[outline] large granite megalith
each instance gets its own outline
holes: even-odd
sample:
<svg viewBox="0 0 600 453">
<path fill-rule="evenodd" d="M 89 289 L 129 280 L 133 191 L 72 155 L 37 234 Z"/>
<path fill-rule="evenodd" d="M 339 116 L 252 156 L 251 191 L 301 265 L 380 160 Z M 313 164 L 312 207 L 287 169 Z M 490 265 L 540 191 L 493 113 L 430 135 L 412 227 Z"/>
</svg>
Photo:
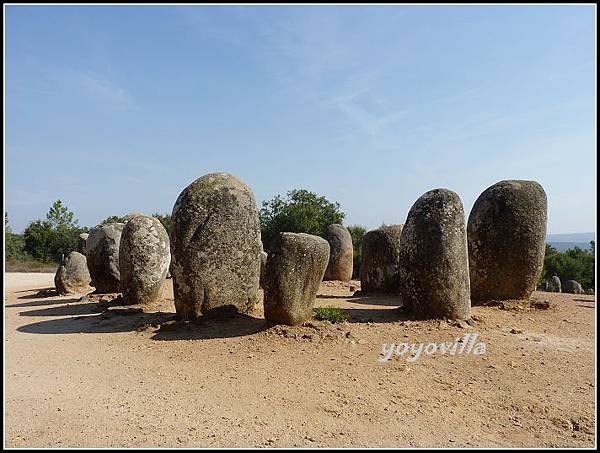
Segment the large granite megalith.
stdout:
<svg viewBox="0 0 600 453">
<path fill-rule="evenodd" d="M 130 218 L 125 226 L 122 233 L 119 254 L 119 261 L 122 293 L 124 304 L 146 304 L 151 303 L 158 299 L 167 274 L 171 257 L 169 237 L 164 227 L 157 218 L 141 215 Z"/>
<path fill-rule="evenodd" d="M 542 271 L 545 252 L 547 215 L 547 197 L 541 185 L 535 181 L 515 180 L 499 181 L 487 189 L 476 200 L 469 216 L 467 230 L 468 237 L 471 296 L 474 305 L 496 300 L 527 299 L 535 289 Z"/>
<path fill-rule="evenodd" d="M 435 189 L 425 193 L 416 201 L 410 210 L 402 232 L 400 244 L 400 294 L 405 310 L 420 317 L 431 318 L 466 319 L 470 313 L 469 269 L 465 220 L 462 202 L 457 194 L 447 189 Z"/>
<path fill-rule="evenodd" d="M 292 325 L 300 324 L 313 316 L 314 302 L 328 262 L 330 251 L 329 243 L 321 237 L 303 233 L 292 233 L 286 232 L 280 234 L 274 242 L 268 256 L 265 272 L 264 303 L 265 319 L 271 322 Z"/>
<path fill-rule="evenodd" d="M 171 273 L 173 278 L 175 305 L 178 316 L 183 319 L 193 319 L 208 313 L 217 314 L 225 312 L 247 312 L 257 302 L 260 272 L 260 254 L 262 250 L 259 220 L 254 197 L 250 188 L 234 176 L 226 173 L 211 173 L 197 179 L 182 191 L 173 208 L 171 220 Z"/>
</svg>

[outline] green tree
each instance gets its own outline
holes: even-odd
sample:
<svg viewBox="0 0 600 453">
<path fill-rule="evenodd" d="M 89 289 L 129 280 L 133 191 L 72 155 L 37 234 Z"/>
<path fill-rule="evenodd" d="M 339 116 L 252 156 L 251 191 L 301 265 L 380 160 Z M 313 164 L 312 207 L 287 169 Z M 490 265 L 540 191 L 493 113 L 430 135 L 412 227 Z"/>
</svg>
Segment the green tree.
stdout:
<svg viewBox="0 0 600 453">
<path fill-rule="evenodd" d="M 326 227 L 331 224 L 341 223 L 346 215 L 341 210 L 339 203 L 328 201 L 325 197 L 319 196 L 307 190 L 301 189 L 289 191 L 286 198 L 277 195 L 272 200 L 263 202 L 260 212 L 261 235 L 265 249 L 269 250 L 272 240 L 281 232 L 288 232 L 305 233 L 317 235 L 322 235 Z"/>
<path fill-rule="evenodd" d="M 77 239 L 79 234 L 88 229 L 77 227 L 78 221 L 74 218 L 74 214 L 58 199 L 49 210 L 44 221 L 38 220 L 30 223 L 24 232 L 24 250 L 35 259 L 45 262 L 55 261 L 60 262 L 61 258 L 76 249 Z"/>
<path fill-rule="evenodd" d="M 24 239 L 22 234 L 17 234 L 13 233 L 9 225 L 8 216 L 7 212 L 5 212 L 5 259 L 8 261 L 20 261 L 25 260 L 29 258 L 24 250 Z"/>
<path fill-rule="evenodd" d="M 362 239 L 366 232 L 366 228 L 359 225 L 348 226 L 348 230 L 350 233 L 352 238 L 353 248 L 353 278 L 357 278 L 359 276 L 361 257 L 361 251 Z"/>
<path fill-rule="evenodd" d="M 108 217 L 102 221 L 101 222 L 100 224 L 103 225 L 113 223 L 118 223 L 123 221 L 123 217 L 122 217 L 114 215 Z"/>
<path fill-rule="evenodd" d="M 540 281 L 549 280 L 553 275 L 557 275 L 563 282 L 570 279 L 578 281 L 582 285 L 584 289 L 595 289 L 595 244 L 593 240 L 591 243 L 591 250 L 584 250 L 578 247 L 574 247 L 563 252 L 559 252 L 553 247 L 547 244 L 542 273 Z"/>
<path fill-rule="evenodd" d="M 52 260 L 52 247 L 54 232 L 52 228 L 52 224 L 48 221 L 38 220 L 30 223 L 24 232 L 24 250 L 35 259 L 44 262 L 48 262 Z"/>
</svg>

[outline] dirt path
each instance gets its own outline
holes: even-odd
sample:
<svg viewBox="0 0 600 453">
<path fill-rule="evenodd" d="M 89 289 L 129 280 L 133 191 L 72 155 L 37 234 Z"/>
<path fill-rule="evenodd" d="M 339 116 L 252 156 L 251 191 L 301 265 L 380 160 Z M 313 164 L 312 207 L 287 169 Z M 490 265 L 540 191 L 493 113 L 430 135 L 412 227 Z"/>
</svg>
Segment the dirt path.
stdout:
<svg viewBox="0 0 600 453">
<path fill-rule="evenodd" d="M 110 306 L 110 301 L 79 300 L 80 296 L 44 297 L 35 293 L 53 283 L 26 276 L 11 282 L 5 294 L 5 335 L 6 447 L 439 447 L 592 447 L 595 443 L 594 296 L 535 293 L 533 299 L 551 301 L 551 309 L 533 309 L 526 303 L 474 308 L 472 326 L 438 321 L 415 321 L 404 317 L 393 297 L 352 297 L 344 284 L 322 283 L 318 306 L 332 305 L 346 309 L 351 320 L 339 326 L 316 321 L 301 327 L 265 327 L 260 306 L 251 314 L 226 321 L 204 321 L 197 325 L 180 326 L 170 322 L 174 311 L 170 280 L 163 290 L 164 301 L 142 312 Z M 486 346 L 485 354 L 423 354 L 413 363 L 403 356 L 380 362 L 382 343 L 441 343 L 465 336 L 475 332 Z"/>
</svg>

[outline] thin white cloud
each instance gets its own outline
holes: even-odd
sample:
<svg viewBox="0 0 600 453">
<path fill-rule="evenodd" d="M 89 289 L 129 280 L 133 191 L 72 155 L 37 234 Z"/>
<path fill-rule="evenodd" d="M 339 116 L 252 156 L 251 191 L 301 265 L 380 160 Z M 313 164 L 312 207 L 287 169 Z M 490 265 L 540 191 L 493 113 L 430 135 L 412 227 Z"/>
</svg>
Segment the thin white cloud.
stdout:
<svg viewBox="0 0 600 453">
<path fill-rule="evenodd" d="M 125 89 L 121 87 L 112 80 L 102 74 L 89 71 L 78 70 L 69 68 L 71 69 L 51 69 L 46 71 L 47 77 L 57 92 L 57 94 L 61 94 L 65 92 L 77 92 L 86 98 L 114 109 L 127 111 L 136 109 L 136 104 L 132 95 Z"/>
<path fill-rule="evenodd" d="M 127 110 L 131 110 L 135 109 L 135 103 L 130 93 L 101 76 L 82 73 L 76 76 L 76 80 L 87 95 L 102 102 L 105 102 L 117 108 Z"/>
</svg>

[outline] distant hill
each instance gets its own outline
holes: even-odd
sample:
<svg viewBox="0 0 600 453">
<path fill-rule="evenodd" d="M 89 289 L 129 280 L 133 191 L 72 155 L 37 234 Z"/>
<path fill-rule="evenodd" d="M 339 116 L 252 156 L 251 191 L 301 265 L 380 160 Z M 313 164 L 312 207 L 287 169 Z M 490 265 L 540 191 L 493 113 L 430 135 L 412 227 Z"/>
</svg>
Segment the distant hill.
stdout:
<svg viewBox="0 0 600 453">
<path fill-rule="evenodd" d="M 588 243 L 590 241 L 595 239 L 595 233 L 591 232 L 587 233 L 582 233 L 560 234 L 547 234 L 546 240 L 548 243 L 553 242 L 583 242 Z"/>
<path fill-rule="evenodd" d="M 546 238 L 546 242 L 561 252 L 571 248 L 577 247 L 588 250 L 590 249 L 590 241 L 595 240 L 595 233 L 588 233 L 555 234 L 548 234 Z"/>
<path fill-rule="evenodd" d="M 560 252 L 563 252 L 567 250 L 572 248 L 577 247 L 584 250 L 590 250 L 591 248 L 589 242 L 546 242 Z"/>
</svg>

